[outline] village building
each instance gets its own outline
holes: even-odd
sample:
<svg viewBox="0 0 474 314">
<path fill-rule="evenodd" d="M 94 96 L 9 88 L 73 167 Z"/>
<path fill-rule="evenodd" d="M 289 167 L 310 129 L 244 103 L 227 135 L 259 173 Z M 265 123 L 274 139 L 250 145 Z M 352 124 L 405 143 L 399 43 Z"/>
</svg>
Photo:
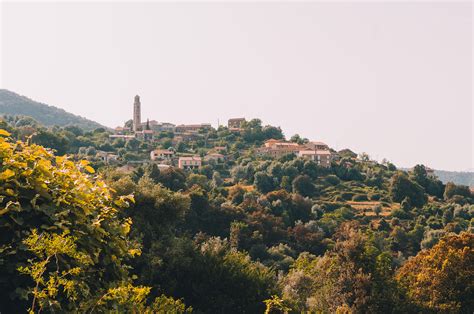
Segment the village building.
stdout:
<svg viewBox="0 0 474 314">
<path fill-rule="evenodd" d="M 127 127 L 121 127 L 119 126 L 115 128 L 114 131 L 115 134 L 125 134 L 130 132 L 131 130 L 131 128 Z"/>
<path fill-rule="evenodd" d="M 201 130 L 209 130 L 212 128 L 211 124 L 207 123 L 204 123 L 200 124 L 192 124 L 186 125 L 182 124 L 175 127 L 175 132 L 178 133 L 196 133 L 200 131 Z"/>
<path fill-rule="evenodd" d="M 313 141 L 305 144 L 306 147 L 311 150 L 329 150 L 329 146 L 326 144 L 322 142 Z"/>
<path fill-rule="evenodd" d="M 174 124 L 166 122 L 163 122 L 159 124 L 159 130 L 157 131 L 164 132 L 175 132 L 175 128 L 176 126 Z"/>
<path fill-rule="evenodd" d="M 227 152 L 227 147 L 223 146 L 216 146 L 213 148 L 213 152 L 214 151 L 218 153 L 223 153 Z"/>
<path fill-rule="evenodd" d="M 157 164 L 157 166 L 159 170 L 163 170 L 171 168 L 171 165 L 165 164 Z"/>
<path fill-rule="evenodd" d="M 116 154 L 112 152 L 100 151 L 100 150 L 96 152 L 96 157 L 101 160 L 106 164 L 108 164 L 118 162 L 118 159 L 120 157 Z"/>
<path fill-rule="evenodd" d="M 243 123 L 247 120 L 244 118 L 233 118 L 228 120 L 228 128 L 231 130 L 240 130 L 242 126 L 242 122 Z"/>
<path fill-rule="evenodd" d="M 126 140 L 134 139 L 136 136 L 133 134 L 113 134 L 109 135 L 110 136 L 108 137 L 112 139 L 116 138 L 120 138 Z"/>
<path fill-rule="evenodd" d="M 155 132 L 174 132 L 175 130 L 175 125 L 171 123 L 165 122 L 158 122 L 155 120 L 151 120 L 141 124 L 143 129 L 145 129 L 148 127 Z"/>
<path fill-rule="evenodd" d="M 147 129 L 147 128 L 151 130 L 155 130 L 155 128 L 160 124 L 155 120 L 148 120 L 145 122 L 141 123 L 141 127 L 143 131 L 144 130 Z"/>
<path fill-rule="evenodd" d="M 257 154 L 270 156 L 276 158 L 289 154 L 297 154 L 300 150 L 304 150 L 305 147 L 293 142 L 288 142 L 281 140 L 270 139 L 265 142 L 263 146 L 257 149 Z"/>
<path fill-rule="evenodd" d="M 202 161 L 201 157 L 197 156 L 191 156 L 189 157 L 179 157 L 178 162 L 178 167 L 181 169 L 189 170 L 190 169 L 197 169 L 201 167 L 202 165 Z"/>
<path fill-rule="evenodd" d="M 257 154 L 262 155 L 270 156 L 276 158 L 289 154 L 294 154 L 300 157 L 309 159 L 315 161 L 319 165 L 326 167 L 330 166 L 332 159 L 332 155 L 327 144 L 320 142 L 311 142 L 305 145 L 301 145 L 296 143 L 284 141 L 284 140 L 269 139 L 265 142 L 263 146 L 257 149 Z"/>
<path fill-rule="evenodd" d="M 154 161 L 157 160 L 166 160 L 170 161 L 174 156 L 175 155 L 174 151 L 170 150 L 161 149 L 157 149 L 150 152 L 150 159 Z"/>
<path fill-rule="evenodd" d="M 332 155 L 330 151 L 328 150 L 302 150 L 297 153 L 298 158 L 299 157 L 306 158 L 314 161 L 319 165 L 325 167 L 329 167 L 331 164 L 332 159 Z"/>
<path fill-rule="evenodd" d="M 153 134 L 154 134 L 153 130 L 146 129 L 144 130 L 135 132 L 135 133 L 136 138 L 143 139 L 141 140 L 149 141 L 153 139 Z"/>
<path fill-rule="evenodd" d="M 209 162 L 219 163 L 225 161 L 225 157 L 223 154 L 217 153 L 209 153 L 204 157 L 204 161 Z"/>
</svg>

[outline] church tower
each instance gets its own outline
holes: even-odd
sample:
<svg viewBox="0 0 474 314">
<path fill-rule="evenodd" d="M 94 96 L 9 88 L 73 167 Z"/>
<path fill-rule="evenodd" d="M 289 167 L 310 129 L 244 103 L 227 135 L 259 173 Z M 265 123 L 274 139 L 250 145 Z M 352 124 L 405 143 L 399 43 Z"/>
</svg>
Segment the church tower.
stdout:
<svg viewBox="0 0 474 314">
<path fill-rule="evenodd" d="M 133 131 L 136 132 L 140 130 L 141 130 L 141 107 L 140 98 L 137 94 L 135 97 L 133 109 Z"/>
</svg>

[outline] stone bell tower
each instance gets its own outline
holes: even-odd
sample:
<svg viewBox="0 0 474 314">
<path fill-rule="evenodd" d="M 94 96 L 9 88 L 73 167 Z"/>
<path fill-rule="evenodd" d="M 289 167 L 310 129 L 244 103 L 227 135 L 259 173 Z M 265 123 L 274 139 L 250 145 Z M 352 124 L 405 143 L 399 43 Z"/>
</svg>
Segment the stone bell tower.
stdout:
<svg viewBox="0 0 474 314">
<path fill-rule="evenodd" d="M 141 130 L 141 108 L 140 97 L 137 95 L 136 95 L 134 100 L 133 111 L 133 131 L 136 132 L 140 130 Z"/>
</svg>

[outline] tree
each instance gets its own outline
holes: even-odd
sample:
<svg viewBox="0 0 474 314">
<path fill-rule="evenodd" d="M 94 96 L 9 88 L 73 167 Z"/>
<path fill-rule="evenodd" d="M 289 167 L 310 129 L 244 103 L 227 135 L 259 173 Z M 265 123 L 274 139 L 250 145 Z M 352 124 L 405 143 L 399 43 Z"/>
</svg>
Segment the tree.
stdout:
<svg viewBox="0 0 474 314">
<path fill-rule="evenodd" d="M 310 177 L 306 175 L 299 175 L 294 179 L 292 183 L 293 191 L 294 193 L 298 193 L 304 196 L 310 197 L 315 195 L 316 190 L 314 185 L 312 182 Z"/>
<path fill-rule="evenodd" d="M 283 139 L 284 137 L 283 133 L 280 127 L 277 127 L 269 126 L 268 125 L 264 127 L 262 131 L 263 133 L 263 138 L 264 140 L 271 139 Z"/>
<path fill-rule="evenodd" d="M 373 209 L 373 210 L 377 217 L 379 216 L 382 211 L 382 206 L 380 205 L 376 205 Z"/>
<path fill-rule="evenodd" d="M 68 146 L 68 142 L 66 138 L 44 129 L 40 129 L 32 138 L 33 143 L 46 147 L 54 149 L 58 155 L 64 155 L 67 151 Z"/>
<path fill-rule="evenodd" d="M 261 264 L 251 260 L 247 254 L 231 249 L 228 241 L 213 237 L 203 240 L 199 243 L 183 239 L 176 240 L 166 249 L 167 253 L 163 254 L 162 266 L 158 274 L 167 294 L 173 294 L 185 300 L 199 313 L 263 313 L 266 305 L 262 302 L 278 292 L 275 286 L 275 276 L 273 272 Z"/>
<path fill-rule="evenodd" d="M 414 181 L 418 183 L 420 186 L 425 187 L 428 185 L 428 175 L 426 169 L 424 165 L 416 165 L 413 169 L 411 174 Z"/>
<path fill-rule="evenodd" d="M 137 139 L 133 138 L 129 140 L 128 140 L 125 145 L 125 148 L 130 151 L 134 151 L 138 150 L 140 143 Z"/>
<path fill-rule="evenodd" d="M 188 187 L 192 187 L 193 185 L 197 185 L 206 190 L 210 189 L 209 188 L 209 185 L 207 177 L 203 175 L 193 173 L 189 175 L 187 179 L 187 183 Z"/>
<path fill-rule="evenodd" d="M 254 178 L 254 183 L 257 189 L 262 193 L 267 193 L 273 190 L 273 182 L 272 178 L 262 171 L 258 172 L 256 172 Z"/>
<path fill-rule="evenodd" d="M 221 186 L 223 183 L 224 182 L 219 172 L 215 171 L 214 170 L 212 177 L 212 183 L 211 183 L 213 188 L 217 188 Z"/>
<path fill-rule="evenodd" d="M 182 142 L 179 142 L 176 146 L 176 151 L 179 152 L 184 152 L 186 151 L 188 147 L 185 142 L 180 141 Z"/>
<path fill-rule="evenodd" d="M 160 178 L 160 171 L 158 167 L 155 163 L 150 163 L 152 164 L 147 165 L 144 172 L 144 175 L 148 176 L 154 183 L 158 183 Z"/>
<path fill-rule="evenodd" d="M 87 156 L 95 156 L 97 152 L 98 151 L 94 148 L 96 147 L 91 146 L 87 148 L 86 153 Z"/>
<path fill-rule="evenodd" d="M 57 157 L 41 146 L 19 142 L 13 143 L 6 139 L 9 133 L 0 129 L 0 232 L 2 236 L 0 242 L 0 311 L 5 312 L 23 312 L 29 307 L 32 312 L 43 310 L 49 312 L 89 311 L 93 308 L 102 308 L 101 299 L 113 289 L 131 283 L 125 261 L 134 255 L 139 254 L 140 250 L 127 239 L 132 221 L 122 216 L 120 207 L 127 207 L 133 199 L 127 196 L 114 198 L 105 183 L 90 176 L 94 171 L 87 161 L 75 163 L 65 157 Z M 131 288 L 129 292 L 139 297 L 147 294 L 147 289 Z M 117 309 L 124 308 L 115 297 L 109 294 L 109 302 Z"/>
<path fill-rule="evenodd" d="M 318 165 L 314 161 L 310 160 L 309 160 L 304 163 L 303 172 L 305 174 L 309 176 L 310 178 L 315 179 L 318 177 L 319 171 Z"/>
<path fill-rule="evenodd" d="M 183 189 L 183 191 L 186 187 L 186 176 L 185 172 L 181 169 L 172 167 L 165 169 L 160 172 L 160 177 L 159 182 L 163 184 L 166 187 L 174 191 L 177 191 Z"/>
<path fill-rule="evenodd" d="M 471 197 L 471 193 L 469 189 L 469 187 L 461 185 L 457 185 L 452 182 L 448 182 L 445 188 L 444 194 L 444 198 L 447 200 L 452 198 L 456 195 L 463 196 L 461 197 L 469 198 Z"/>
<path fill-rule="evenodd" d="M 281 188 L 286 190 L 286 191 L 290 192 L 292 188 L 291 183 L 290 177 L 288 176 L 283 176 L 281 180 Z"/>
<path fill-rule="evenodd" d="M 427 200 L 423 189 L 420 185 L 415 182 L 413 182 L 403 173 L 396 173 L 392 178 L 390 182 L 390 192 L 393 200 L 397 202 L 402 202 L 408 196 L 413 206 L 421 207 L 425 204 Z"/>
<path fill-rule="evenodd" d="M 297 134 L 293 135 L 290 139 L 290 142 L 292 142 L 296 143 L 301 144 L 303 143 L 302 139 L 299 134 Z"/>
<path fill-rule="evenodd" d="M 406 262 L 399 270 L 396 277 L 398 281 L 406 291 L 410 301 L 420 307 L 421 311 L 427 311 L 451 313 L 471 313 L 474 306 L 474 274 L 472 267 L 474 264 L 474 235 L 466 232 L 459 235 L 450 235 L 443 238 L 435 246 L 428 250 L 421 251 L 418 255 Z"/>
<path fill-rule="evenodd" d="M 306 253 L 301 253 L 287 276 L 282 280 L 283 292 L 283 299 L 291 304 L 295 312 L 306 312 L 317 313 L 321 312 L 342 313 L 368 313 L 401 312 L 397 289 L 392 277 L 393 271 L 391 254 L 382 250 L 376 245 L 378 240 L 361 232 L 358 225 L 354 223 L 343 223 L 335 235 L 336 243 L 333 249 L 319 257 Z"/>
<path fill-rule="evenodd" d="M 438 197 L 442 197 L 443 193 L 444 187 L 441 181 L 433 177 L 428 176 L 425 165 L 416 165 L 413 169 L 411 173 L 411 178 L 417 183 L 424 188 L 427 193 Z"/>
</svg>

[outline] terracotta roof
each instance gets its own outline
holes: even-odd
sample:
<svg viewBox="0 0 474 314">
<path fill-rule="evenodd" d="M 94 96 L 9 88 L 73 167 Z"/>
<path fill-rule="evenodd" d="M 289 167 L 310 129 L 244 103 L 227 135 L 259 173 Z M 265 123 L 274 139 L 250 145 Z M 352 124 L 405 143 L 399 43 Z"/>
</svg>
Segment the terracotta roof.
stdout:
<svg viewBox="0 0 474 314">
<path fill-rule="evenodd" d="M 317 150 L 316 153 L 318 155 L 331 155 L 331 152 L 327 150 Z"/>
<path fill-rule="evenodd" d="M 197 156 L 190 156 L 188 157 L 179 157 L 179 160 L 183 161 L 184 160 L 190 160 L 190 161 L 192 160 L 201 161 L 201 157 Z"/>
<path fill-rule="evenodd" d="M 303 155 L 331 155 L 330 151 L 326 150 L 303 150 L 298 152 L 300 153 L 298 154 Z"/>
<path fill-rule="evenodd" d="M 265 143 L 269 143 L 282 142 L 281 140 L 271 139 L 269 139 L 265 141 Z"/>
<path fill-rule="evenodd" d="M 299 151 L 299 154 L 304 155 L 315 155 L 316 153 L 316 151 L 312 150 L 303 150 Z"/>
<path fill-rule="evenodd" d="M 174 154 L 174 152 L 169 150 L 161 149 L 157 149 L 153 151 L 154 153 L 159 154 Z"/>
</svg>

